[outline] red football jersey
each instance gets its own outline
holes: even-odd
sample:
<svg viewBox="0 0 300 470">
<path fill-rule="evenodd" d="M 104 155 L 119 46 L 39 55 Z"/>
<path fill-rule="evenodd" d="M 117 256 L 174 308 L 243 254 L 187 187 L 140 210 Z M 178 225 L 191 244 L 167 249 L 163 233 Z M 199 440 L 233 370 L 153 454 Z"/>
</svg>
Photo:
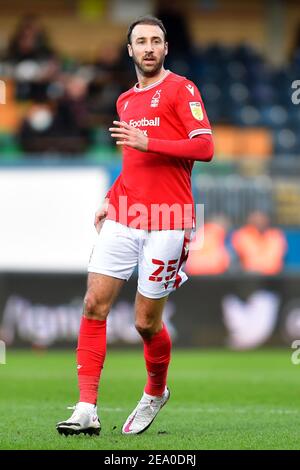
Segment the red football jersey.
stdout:
<svg viewBox="0 0 300 470">
<path fill-rule="evenodd" d="M 150 230 L 193 228 L 194 223 L 194 209 L 191 185 L 192 160 L 177 158 L 149 152 L 142 152 L 127 146 L 123 146 L 123 164 L 121 173 L 113 185 L 109 193 L 110 205 L 107 218 L 135 228 Z M 211 134 L 211 129 L 199 91 L 192 81 L 166 70 L 166 75 L 160 80 L 144 88 L 139 88 L 137 84 L 118 98 L 117 109 L 120 120 L 140 129 L 150 138 L 166 140 L 179 140 L 191 138 L 200 134 Z"/>
</svg>

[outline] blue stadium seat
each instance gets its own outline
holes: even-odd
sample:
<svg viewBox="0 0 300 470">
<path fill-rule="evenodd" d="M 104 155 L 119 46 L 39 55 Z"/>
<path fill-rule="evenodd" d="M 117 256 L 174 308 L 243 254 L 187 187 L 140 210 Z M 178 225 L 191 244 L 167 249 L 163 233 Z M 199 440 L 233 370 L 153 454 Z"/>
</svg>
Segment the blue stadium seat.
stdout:
<svg viewBox="0 0 300 470">
<path fill-rule="evenodd" d="M 251 105 L 244 105 L 246 106 L 238 107 L 234 110 L 233 109 L 234 122 L 236 125 L 243 126 L 249 126 L 253 127 L 262 125 L 262 119 L 260 111 L 258 107 Z"/>
<path fill-rule="evenodd" d="M 262 120 L 262 124 L 267 127 L 280 129 L 289 126 L 289 113 L 287 109 L 280 105 L 266 105 L 260 107 L 261 111 Z"/>
<path fill-rule="evenodd" d="M 274 154 L 280 156 L 290 155 L 293 156 L 299 154 L 300 157 L 300 143 L 299 138 L 297 134 L 294 129 L 288 128 L 281 128 L 283 129 L 274 130 L 273 135 L 273 146 Z"/>
</svg>

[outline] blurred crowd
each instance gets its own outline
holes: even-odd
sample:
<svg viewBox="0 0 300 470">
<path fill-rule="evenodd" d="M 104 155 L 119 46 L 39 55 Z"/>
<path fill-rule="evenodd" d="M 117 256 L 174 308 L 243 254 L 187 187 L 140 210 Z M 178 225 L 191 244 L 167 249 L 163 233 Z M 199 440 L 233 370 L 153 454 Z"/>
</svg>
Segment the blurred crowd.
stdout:
<svg viewBox="0 0 300 470">
<path fill-rule="evenodd" d="M 61 57 L 54 49 L 38 17 L 31 15 L 22 19 L 9 43 L 8 48 L 1 60 L 1 75 L 8 78 L 13 89 L 11 99 L 8 97 L 7 112 L 9 118 L 9 112 L 22 115 L 21 121 L 15 120 L 16 127 L 12 126 L 21 149 L 30 154 L 47 152 L 65 154 L 83 154 L 92 144 L 99 129 L 107 129 L 116 115 L 115 105 L 117 96 L 133 84 L 133 72 L 123 58 L 123 52 L 117 44 L 103 44 L 93 62 L 79 62 Z M 108 132 L 102 137 L 103 141 L 110 140 Z"/>
<path fill-rule="evenodd" d="M 195 241 L 191 243 L 190 252 L 186 267 L 187 272 L 191 275 L 220 275 L 227 272 L 232 272 L 243 271 L 250 274 L 269 275 L 276 275 L 283 271 L 284 264 L 284 260 L 287 249 L 287 243 L 283 232 L 278 228 L 272 227 L 269 216 L 265 213 L 260 211 L 255 211 L 250 213 L 245 225 L 234 230 L 230 230 L 230 220 L 222 214 L 210 218 L 199 230 L 204 235 L 196 234 Z"/>
<path fill-rule="evenodd" d="M 7 49 L 0 59 L 0 74 L 9 85 L 8 99 L 5 116 L 0 118 L 0 151 L 9 140 L 4 135 L 12 135 L 22 151 L 31 154 L 47 152 L 69 154 L 82 154 L 102 144 L 113 146 L 107 129 L 116 115 L 115 103 L 118 96 L 135 82 L 134 68 L 127 56 L 126 47 L 112 42 L 103 44 L 92 61 L 79 61 L 61 56 L 52 46 L 51 41 L 37 16 L 29 15 L 21 19 L 8 44 Z M 204 48 L 195 48 L 190 36 L 188 26 L 182 14 L 176 7 L 168 4 L 168 10 L 162 5 L 156 13 L 163 21 L 167 29 L 170 48 L 166 66 L 176 72 L 187 76 L 196 82 L 202 93 L 209 117 L 214 126 L 220 124 L 231 125 L 241 128 L 246 127 L 265 128 L 269 130 L 272 140 L 271 154 L 300 155 L 300 107 L 293 104 L 291 83 L 300 76 L 300 34 L 294 45 L 288 64 L 279 68 L 272 67 L 266 59 L 247 45 L 232 47 L 217 44 Z"/>
</svg>

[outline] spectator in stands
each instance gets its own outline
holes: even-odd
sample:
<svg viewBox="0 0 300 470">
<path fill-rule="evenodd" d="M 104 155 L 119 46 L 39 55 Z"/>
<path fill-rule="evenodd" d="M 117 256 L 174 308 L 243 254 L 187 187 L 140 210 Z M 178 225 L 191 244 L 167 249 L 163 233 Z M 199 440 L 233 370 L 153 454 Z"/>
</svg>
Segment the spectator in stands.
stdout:
<svg viewBox="0 0 300 470">
<path fill-rule="evenodd" d="M 39 18 L 35 15 L 28 15 L 23 17 L 18 25 L 16 30 L 9 43 L 6 59 L 13 62 L 19 62 L 27 59 L 36 60 L 47 59 L 53 56 L 53 51 L 49 44 L 48 38 L 39 21 Z"/>
<path fill-rule="evenodd" d="M 35 103 L 31 106 L 19 132 L 19 139 L 22 149 L 26 152 L 34 153 L 39 152 L 73 154 L 85 152 L 90 142 L 90 135 L 88 113 L 86 101 L 87 83 L 82 77 L 74 75 L 66 77 L 63 80 L 65 91 L 62 97 L 55 102 L 49 103 Z"/>
<path fill-rule="evenodd" d="M 99 51 L 93 66 L 94 75 L 89 85 L 88 92 L 89 111 L 94 119 L 94 125 L 104 124 L 107 128 L 114 119 L 116 112 L 115 103 L 119 95 L 128 88 L 128 84 L 126 80 L 125 74 L 121 67 L 120 60 L 121 51 L 119 45 L 112 43 L 107 43 Z"/>
<path fill-rule="evenodd" d="M 93 64 L 89 64 L 89 69 L 91 72 L 91 79 L 88 88 L 88 101 L 89 121 L 91 126 L 94 130 L 93 134 L 98 145 L 110 145 L 115 149 L 115 144 L 108 130 L 109 126 L 117 117 L 115 104 L 119 95 L 135 84 L 136 80 L 136 76 L 128 55 L 127 48 L 125 52 L 119 44 L 113 42 L 103 43 L 99 50 Z"/>
<path fill-rule="evenodd" d="M 230 265 L 230 256 L 225 244 L 226 237 L 229 227 L 229 221 L 224 215 L 220 215 L 211 218 L 204 226 L 204 236 L 203 245 L 197 249 L 191 242 L 190 252 L 186 266 L 186 272 L 191 275 L 217 275 L 222 274 L 227 271 Z M 196 244 L 202 238 L 199 232 L 196 237 Z M 201 227 L 199 230 L 203 230 Z"/>
<path fill-rule="evenodd" d="M 266 275 L 274 275 L 280 272 L 283 267 L 284 257 L 287 247 L 285 238 L 281 230 L 270 227 L 270 219 L 268 215 L 260 211 L 255 211 L 250 214 L 247 221 L 247 224 L 234 232 L 232 238 L 232 245 L 238 256 L 242 267 L 244 271 Z"/>
<path fill-rule="evenodd" d="M 17 98 L 23 100 L 38 100 L 45 99 L 49 85 L 58 72 L 59 66 L 59 61 L 56 54 L 49 44 L 47 36 L 41 25 L 38 17 L 34 15 L 28 15 L 21 20 L 9 44 L 7 52 L 5 56 L 5 60 L 14 66 L 14 74 L 17 84 Z"/>
</svg>

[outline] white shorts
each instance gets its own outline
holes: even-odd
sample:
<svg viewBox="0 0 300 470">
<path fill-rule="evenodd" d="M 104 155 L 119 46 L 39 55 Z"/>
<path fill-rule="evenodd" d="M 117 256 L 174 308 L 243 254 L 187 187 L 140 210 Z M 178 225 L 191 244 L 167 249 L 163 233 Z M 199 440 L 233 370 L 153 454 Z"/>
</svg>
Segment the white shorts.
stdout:
<svg viewBox="0 0 300 470">
<path fill-rule="evenodd" d="M 174 230 L 148 231 L 132 228 L 111 220 L 105 220 L 92 252 L 88 268 L 88 272 L 103 274 L 126 280 L 130 278 L 136 266 L 138 266 L 138 291 L 147 298 L 162 298 L 179 287 L 187 280 L 187 276 L 182 270 L 188 255 L 188 249 L 191 236 L 190 230 Z"/>
</svg>

